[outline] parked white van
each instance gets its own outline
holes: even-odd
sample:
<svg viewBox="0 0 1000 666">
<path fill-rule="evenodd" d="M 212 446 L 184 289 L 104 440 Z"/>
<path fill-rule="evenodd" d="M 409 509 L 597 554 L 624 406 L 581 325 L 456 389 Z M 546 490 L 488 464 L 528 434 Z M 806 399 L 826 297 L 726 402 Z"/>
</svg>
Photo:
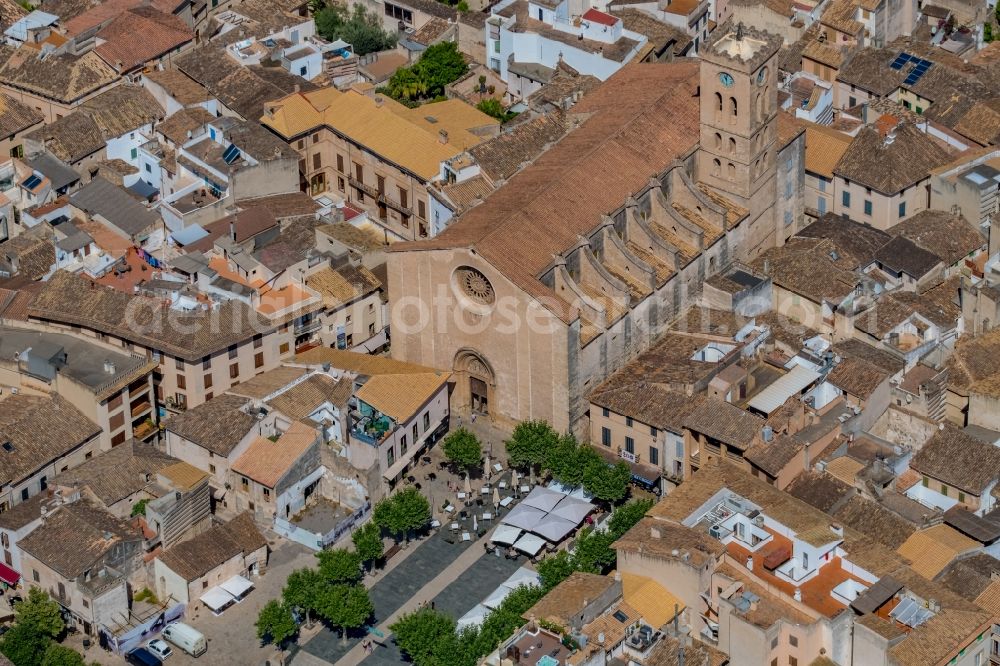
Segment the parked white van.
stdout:
<svg viewBox="0 0 1000 666">
<path fill-rule="evenodd" d="M 179 622 L 167 626 L 162 633 L 162 637 L 193 657 L 197 657 L 203 654 L 207 651 L 207 640 L 203 634 L 187 624 Z"/>
</svg>

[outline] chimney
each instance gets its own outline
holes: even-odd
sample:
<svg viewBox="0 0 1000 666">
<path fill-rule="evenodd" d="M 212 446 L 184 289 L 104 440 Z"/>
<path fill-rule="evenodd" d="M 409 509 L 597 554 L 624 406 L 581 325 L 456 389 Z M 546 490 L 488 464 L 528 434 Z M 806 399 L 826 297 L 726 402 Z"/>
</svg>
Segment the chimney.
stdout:
<svg viewBox="0 0 1000 666">
<path fill-rule="evenodd" d="M 447 131 L 442 129 L 443 130 L 439 130 L 438 137 L 439 135 L 439 142 L 442 144 L 447 144 L 449 141 L 449 136 Z"/>
<path fill-rule="evenodd" d="M 837 523 L 830 523 L 830 530 L 839 537 L 844 537 L 844 531 L 843 526 Z"/>
<path fill-rule="evenodd" d="M 802 596 L 801 589 L 797 587 L 796 587 L 794 591 L 793 598 L 795 601 L 800 602 L 802 601 Z"/>
<path fill-rule="evenodd" d="M 236 240 L 236 234 L 235 221 L 231 221 L 229 227 L 230 225 L 230 238 L 234 243 Z"/>
<path fill-rule="evenodd" d="M 384 98 L 380 95 L 375 95 L 374 100 L 376 108 L 380 108 L 383 106 L 384 102 Z"/>
<path fill-rule="evenodd" d="M 299 83 L 295 83 L 293 89 L 294 94 L 298 94 L 300 91 L 300 85 Z"/>
<path fill-rule="evenodd" d="M 746 563 L 746 568 L 751 571 L 753 571 L 754 567 L 754 560 L 752 555 L 748 555 Z"/>
</svg>

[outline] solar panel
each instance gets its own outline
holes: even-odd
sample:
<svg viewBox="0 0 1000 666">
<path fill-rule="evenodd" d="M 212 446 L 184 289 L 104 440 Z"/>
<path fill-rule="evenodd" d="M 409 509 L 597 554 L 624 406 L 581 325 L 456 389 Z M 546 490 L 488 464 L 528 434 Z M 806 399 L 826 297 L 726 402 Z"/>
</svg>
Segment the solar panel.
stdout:
<svg viewBox="0 0 1000 666">
<path fill-rule="evenodd" d="M 230 144 L 225 150 L 223 155 L 223 159 L 226 164 L 232 164 L 240 155 L 240 151 L 234 144 Z"/>
<path fill-rule="evenodd" d="M 38 186 L 42 182 L 41 178 L 33 174 L 26 179 L 22 184 L 26 189 L 31 190 Z"/>
<path fill-rule="evenodd" d="M 901 70 L 904 65 L 908 62 L 909 58 L 908 54 L 904 53 L 897 57 L 891 64 L 890 67 L 896 70 Z"/>
<path fill-rule="evenodd" d="M 933 612 L 925 608 L 906 596 L 890 613 L 890 617 L 910 627 L 916 627 L 924 623 L 933 616 Z"/>
</svg>

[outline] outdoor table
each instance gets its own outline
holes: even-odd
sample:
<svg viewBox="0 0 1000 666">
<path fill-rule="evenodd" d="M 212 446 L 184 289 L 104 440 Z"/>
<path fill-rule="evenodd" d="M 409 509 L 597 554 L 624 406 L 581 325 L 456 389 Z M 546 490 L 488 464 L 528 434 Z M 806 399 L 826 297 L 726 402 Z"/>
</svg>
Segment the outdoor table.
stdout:
<svg viewBox="0 0 1000 666">
<path fill-rule="evenodd" d="M 465 541 L 471 541 L 471 536 L 469 532 L 463 532 L 462 536 L 462 540 Z"/>
<path fill-rule="evenodd" d="M 507 482 L 505 481 L 500 481 L 498 484 L 498 488 L 503 489 L 507 488 Z"/>
<path fill-rule="evenodd" d="M 452 531 L 457 531 L 459 528 L 459 524 L 456 522 L 452 522 L 450 528 L 451 526 Z"/>
<path fill-rule="evenodd" d="M 447 513 L 451 513 L 455 511 L 455 507 L 454 506 L 449 504 L 449 505 L 445 507 L 445 512 Z"/>
<path fill-rule="evenodd" d="M 523 485 L 519 488 L 522 493 L 526 493 L 530 492 L 531 488 L 530 485 Z"/>
<path fill-rule="evenodd" d="M 439 520 L 435 519 L 431 521 L 430 525 L 432 528 L 436 528 L 441 526 L 441 524 Z"/>
<path fill-rule="evenodd" d="M 466 498 L 466 493 L 462 492 L 458 492 L 457 495 L 458 499 L 462 500 Z"/>
<path fill-rule="evenodd" d="M 513 501 L 513 497 L 505 497 L 499 502 L 500 506 L 505 507 L 509 506 Z"/>
<path fill-rule="evenodd" d="M 493 466 L 493 468 L 496 472 L 500 472 L 504 469 L 503 468 L 502 464 L 498 463 Z"/>
<path fill-rule="evenodd" d="M 488 486 L 484 486 L 481 490 L 481 494 L 484 495 L 488 495 L 491 491 L 491 490 Z"/>
<path fill-rule="evenodd" d="M 493 517 L 492 513 L 488 512 L 484 512 L 483 516 L 483 520 L 492 520 Z"/>
</svg>

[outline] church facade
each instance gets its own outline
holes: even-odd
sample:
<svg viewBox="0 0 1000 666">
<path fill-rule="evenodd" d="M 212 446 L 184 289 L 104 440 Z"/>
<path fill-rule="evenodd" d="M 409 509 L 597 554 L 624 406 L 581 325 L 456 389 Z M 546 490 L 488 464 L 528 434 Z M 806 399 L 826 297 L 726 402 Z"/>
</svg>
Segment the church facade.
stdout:
<svg viewBox="0 0 1000 666">
<path fill-rule="evenodd" d="M 747 261 L 791 235 L 802 220 L 789 227 L 790 213 L 778 214 L 778 208 L 801 211 L 801 185 L 780 182 L 800 175 L 803 145 L 794 121 L 778 113 L 776 56 L 782 40 L 777 36 L 724 25 L 697 61 L 628 65 L 571 109 L 574 130 L 434 239 L 396 245 L 387 258 L 394 358 L 453 371 L 455 383 L 451 409 L 458 413 L 475 412 L 508 427 L 524 419 L 544 419 L 560 430 L 587 433 L 587 395 L 611 374 L 648 347 L 681 311 L 698 300 L 704 280 L 733 261 Z M 787 186 L 796 193 L 777 202 L 777 191 Z"/>
</svg>

